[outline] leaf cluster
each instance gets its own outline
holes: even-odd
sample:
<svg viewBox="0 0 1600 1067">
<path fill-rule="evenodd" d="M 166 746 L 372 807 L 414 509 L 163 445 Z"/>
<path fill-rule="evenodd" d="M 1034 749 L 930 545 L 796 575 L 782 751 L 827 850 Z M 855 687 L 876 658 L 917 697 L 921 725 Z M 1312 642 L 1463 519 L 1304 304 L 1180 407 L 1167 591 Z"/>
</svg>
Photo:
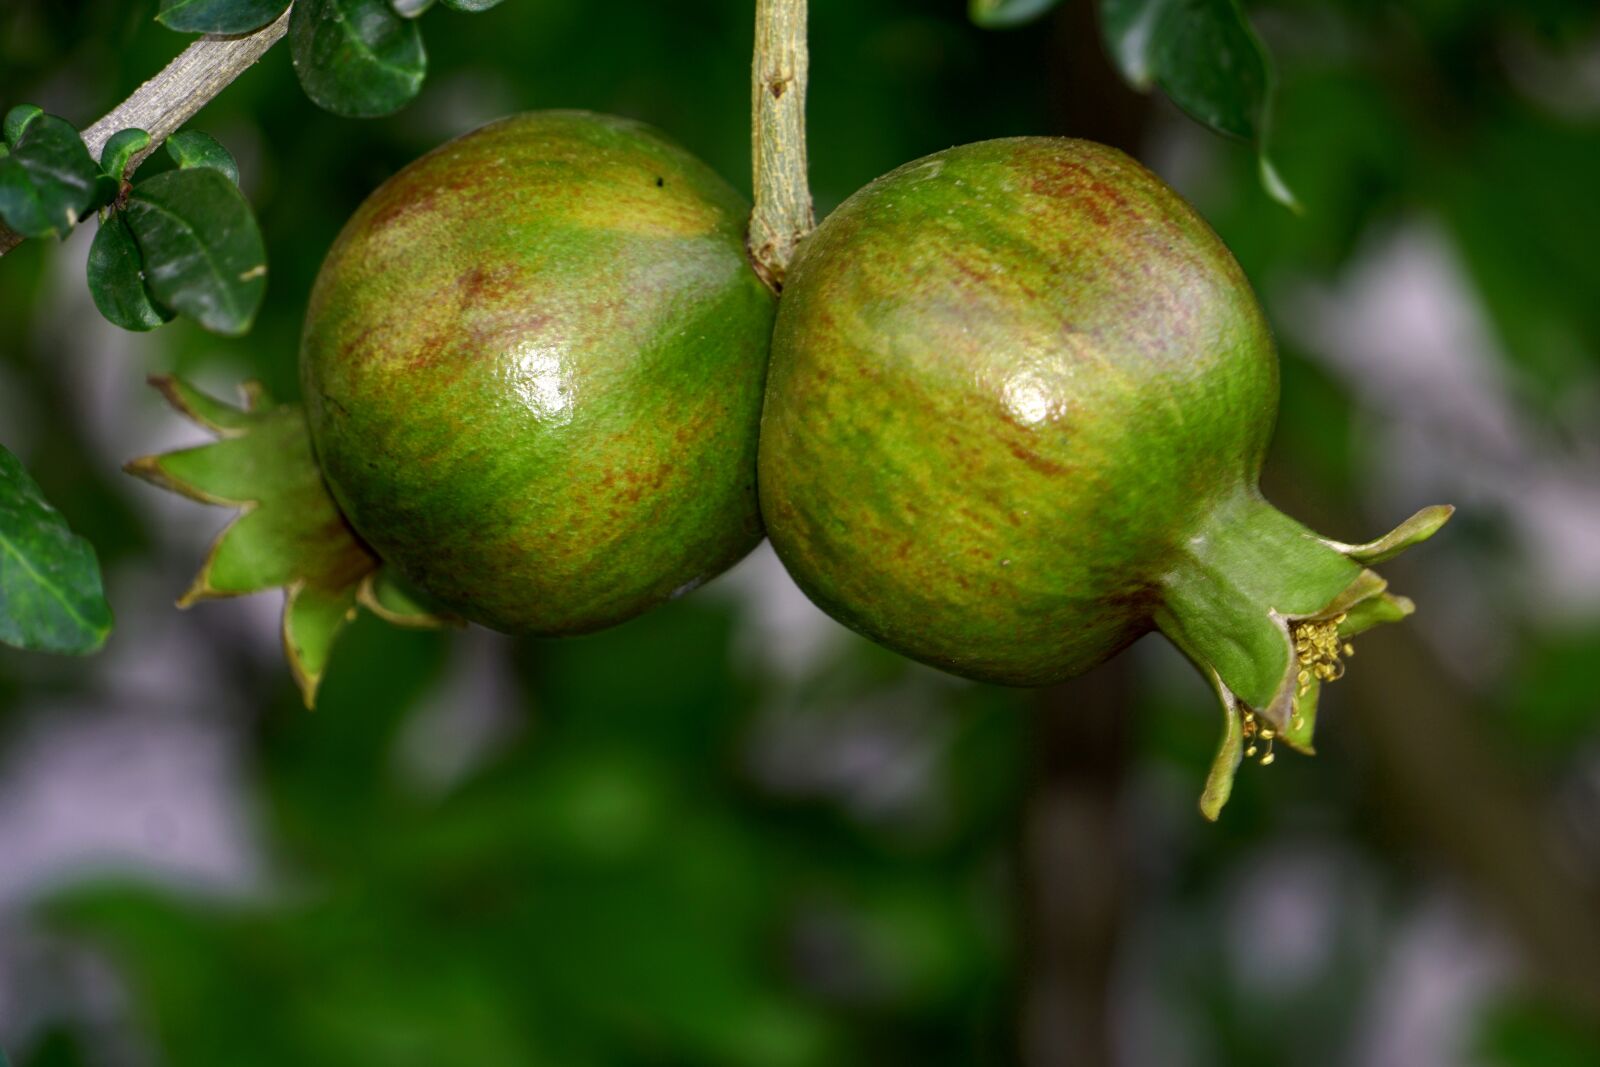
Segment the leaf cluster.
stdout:
<svg viewBox="0 0 1600 1067">
<path fill-rule="evenodd" d="M 251 208 L 238 189 L 238 166 L 226 149 L 205 133 L 186 129 L 167 140 L 166 151 L 178 168 L 135 182 L 129 180 L 132 163 L 150 148 L 150 134 L 138 129 L 122 130 L 108 140 L 97 165 L 76 128 L 32 105 L 18 105 L 5 116 L 6 141 L 0 159 L 0 219 L 26 238 L 65 237 L 84 218 L 98 210 L 101 222 L 88 259 L 88 284 L 97 308 L 111 323 L 134 332 L 153 329 L 181 314 L 219 335 L 240 336 L 250 329 L 265 292 L 265 245 Z"/>
<path fill-rule="evenodd" d="M 414 20 L 433 5 L 434 0 L 299 0 L 291 5 L 290 0 L 163 0 L 156 20 L 175 31 L 205 34 L 244 34 L 266 27 L 289 11 L 288 35 L 297 77 L 309 98 L 324 109 L 346 117 L 376 117 L 392 113 L 411 101 L 419 92 L 426 74 L 427 58 L 420 29 Z M 441 0 L 445 7 L 474 14 L 496 6 L 501 0 Z"/>
</svg>

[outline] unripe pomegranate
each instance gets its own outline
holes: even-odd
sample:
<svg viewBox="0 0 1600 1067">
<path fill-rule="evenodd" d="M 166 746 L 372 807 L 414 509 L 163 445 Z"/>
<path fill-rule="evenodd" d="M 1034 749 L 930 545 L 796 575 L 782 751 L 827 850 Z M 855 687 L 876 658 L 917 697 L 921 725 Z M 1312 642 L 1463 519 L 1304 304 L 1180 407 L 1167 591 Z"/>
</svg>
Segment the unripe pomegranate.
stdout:
<svg viewBox="0 0 1600 1067">
<path fill-rule="evenodd" d="M 154 381 L 174 407 L 222 440 L 129 463 L 129 472 L 197 500 L 243 509 L 217 540 L 181 603 L 284 588 L 283 646 L 306 703 L 311 706 L 340 628 L 362 607 L 399 626 L 437 625 L 455 614 L 513 633 L 576 634 L 620 622 L 719 573 L 744 555 L 762 536 L 755 484 L 756 447 L 774 300 L 745 258 L 746 203 L 707 167 L 642 124 L 583 112 L 545 112 L 504 119 L 451 142 L 403 169 L 362 204 L 329 253 L 312 293 L 300 353 L 305 406 L 277 404 L 258 387 L 247 387 L 241 409 L 166 377 Z"/>
<path fill-rule="evenodd" d="M 383 562 L 449 609 L 500 630 L 548 635 L 585 632 L 616 623 L 721 572 L 761 538 L 755 486 L 755 449 L 774 300 L 747 264 L 743 243 L 749 205 L 704 164 L 640 123 L 586 113 L 543 112 L 506 119 L 454 140 L 404 168 L 362 204 L 327 257 L 311 298 L 301 351 L 303 392 L 316 454 L 341 511 Z"/>
<path fill-rule="evenodd" d="M 1349 635 L 1412 610 L 1366 567 L 1437 530 L 1450 509 L 1426 509 L 1382 541 L 1348 546 L 1319 537 L 1265 502 L 1256 486 L 1277 403 L 1277 360 L 1267 323 L 1237 262 L 1192 208 L 1151 173 L 1117 150 L 1076 140 L 1021 137 L 956 147 L 904 166 L 855 193 L 805 241 L 786 281 L 775 330 L 759 456 L 761 504 L 772 543 L 801 588 L 838 620 L 906 655 L 967 677 L 1015 685 L 1048 684 L 1094 667 L 1154 627 L 1171 639 L 1216 686 L 1229 726 L 1201 807 L 1215 818 L 1242 753 L 1280 736 L 1308 750 L 1319 682 L 1336 677 Z"/>
</svg>

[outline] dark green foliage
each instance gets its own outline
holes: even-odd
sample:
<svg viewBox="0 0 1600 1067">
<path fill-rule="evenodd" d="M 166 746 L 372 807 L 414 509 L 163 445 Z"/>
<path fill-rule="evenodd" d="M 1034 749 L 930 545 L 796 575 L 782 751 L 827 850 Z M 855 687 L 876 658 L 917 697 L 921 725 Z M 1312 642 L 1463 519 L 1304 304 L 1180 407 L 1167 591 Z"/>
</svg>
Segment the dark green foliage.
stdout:
<svg viewBox="0 0 1600 1067">
<path fill-rule="evenodd" d="M 288 0 L 162 0 L 157 20 L 170 29 L 190 33 L 225 34 L 242 34 L 264 27 L 281 15 L 288 5 Z"/>
<path fill-rule="evenodd" d="M 397 14 L 384 0 L 302 0 L 293 7 L 289 33 L 296 72 L 307 95 L 320 106 L 341 116 L 372 117 L 388 114 L 407 104 L 419 92 L 426 70 L 426 56 L 418 26 Z"/>
<path fill-rule="evenodd" d="M 143 258 L 145 280 L 156 300 L 214 332 L 237 337 L 249 330 L 265 293 L 266 265 L 262 236 L 247 202 L 221 170 L 205 166 L 166 172 L 135 186 L 128 199 L 124 214 Z"/>
<path fill-rule="evenodd" d="M 34 105 L 22 104 L 11 109 L 6 115 L 0 127 L 3 131 L 4 137 L 8 146 L 15 146 L 31 123 L 44 114 L 41 108 Z"/>
<path fill-rule="evenodd" d="M 148 132 L 134 127 L 116 132 L 108 139 L 101 155 L 101 168 L 105 174 L 120 181 L 128 176 L 127 171 L 132 158 L 149 146 L 151 138 Z"/>
<path fill-rule="evenodd" d="M 93 548 L 70 530 L 61 515 L 45 501 L 38 487 L 10 452 L 0 447 L 0 642 L 27 649 L 80 654 L 96 650 L 108 635 L 112 622 Z"/>
<path fill-rule="evenodd" d="M 1156 85 L 1196 120 L 1217 131 L 1255 142 L 1261 155 L 1261 178 L 1269 193 L 1290 206 L 1294 200 L 1266 158 L 1264 144 L 1268 131 L 1275 77 L 1267 54 L 1237 0 L 1101 0 L 1102 28 L 1108 50 L 1130 84 L 1145 91 Z"/>
<path fill-rule="evenodd" d="M 265 254 L 260 233 L 249 205 L 238 191 L 239 171 L 232 154 L 213 137 L 197 130 L 184 130 L 166 140 L 167 155 L 180 167 L 132 187 L 125 199 L 119 192 L 131 159 L 149 147 L 150 137 L 144 130 L 126 129 L 110 137 L 102 154 L 102 183 L 110 183 L 116 203 L 104 217 L 88 260 L 89 288 L 97 308 L 111 323 L 134 332 L 154 329 L 181 313 L 213 332 L 236 335 L 248 332 L 265 290 Z M 222 176 L 222 182 L 195 172 L 203 170 Z"/>
<path fill-rule="evenodd" d="M 96 307 L 106 319 L 115 325 L 130 331 L 149 331 L 173 319 L 174 313 L 156 302 L 146 285 L 141 253 L 124 217 L 118 213 L 109 215 L 101 222 L 90 250 L 87 266 L 88 286 Z"/>
<path fill-rule="evenodd" d="M 239 171 L 236 161 L 226 148 L 209 135 L 197 130 L 186 130 L 175 134 L 167 140 L 165 147 L 169 155 L 181 168 L 210 167 L 224 174 L 235 186 L 239 184 Z"/>
<path fill-rule="evenodd" d="M 75 129 L 65 121 L 23 104 L 9 112 L 4 123 L 9 153 L 0 157 L 0 216 L 11 228 L 26 237 L 64 236 L 97 205 L 102 189 L 98 181 L 100 172 Z"/>
<path fill-rule="evenodd" d="M 259 229 L 249 205 L 238 190 L 239 172 L 233 156 L 212 137 L 193 129 L 167 139 L 167 152 L 181 170 L 162 174 L 133 188 L 124 201 L 121 191 L 131 160 L 150 145 L 147 131 L 124 129 L 108 139 L 97 167 L 75 128 L 29 104 L 10 110 L 4 122 L 8 147 L 0 156 L 0 219 L 24 237 L 65 236 L 91 209 L 110 204 L 91 251 L 87 272 L 94 304 L 115 326 L 138 331 L 153 329 L 180 312 L 213 332 L 237 336 L 248 331 L 265 292 L 265 253 Z"/>
</svg>

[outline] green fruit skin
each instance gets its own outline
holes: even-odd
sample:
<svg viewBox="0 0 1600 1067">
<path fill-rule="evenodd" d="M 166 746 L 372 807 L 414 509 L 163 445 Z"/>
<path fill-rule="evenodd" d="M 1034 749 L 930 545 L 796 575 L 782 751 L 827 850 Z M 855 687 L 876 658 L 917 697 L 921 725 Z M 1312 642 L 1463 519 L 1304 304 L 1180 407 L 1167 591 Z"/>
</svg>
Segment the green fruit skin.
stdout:
<svg viewBox="0 0 1600 1067">
<path fill-rule="evenodd" d="M 560 636 L 615 624 L 720 573 L 762 537 L 755 485 L 756 446 L 774 299 L 746 263 L 743 236 L 749 208 L 738 194 L 706 166 L 650 128 L 628 120 L 577 112 L 541 112 L 507 118 L 454 140 L 409 165 L 376 191 L 345 226 L 317 278 L 303 334 L 301 372 L 310 428 L 329 488 L 358 533 L 411 583 L 459 614 L 503 631 Z"/>
<path fill-rule="evenodd" d="M 1014 685 L 1044 684 L 1082 673 L 1148 631 L 1163 596 L 1162 577 L 1225 502 L 1253 494 L 1277 405 L 1277 361 L 1268 328 L 1242 271 L 1218 237 L 1175 192 L 1125 154 L 1103 146 L 1064 138 L 1017 138 L 961 146 L 915 161 L 871 183 L 842 204 L 804 243 L 787 280 L 775 330 L 760 451 L 760 498 L 770 538 L 794 578 L 819 605 L 847 625 L 907 655 L 964 676 Z"/>
</svg>

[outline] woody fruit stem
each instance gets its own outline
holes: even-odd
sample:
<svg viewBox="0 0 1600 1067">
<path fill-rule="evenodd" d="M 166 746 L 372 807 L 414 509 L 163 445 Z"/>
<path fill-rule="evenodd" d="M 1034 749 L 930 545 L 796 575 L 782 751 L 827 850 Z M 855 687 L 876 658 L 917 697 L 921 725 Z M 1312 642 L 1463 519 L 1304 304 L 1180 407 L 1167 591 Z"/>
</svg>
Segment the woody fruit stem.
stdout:
<svg viewBox="0 0 1600 1067">
<path fill-rule="evenodd" d="M 809 59 L 806 40 L 807 0 L 757 0 L 754 57 L 752 65 L 752 153 L 755 202 L 746 239 L 752 264 L 767 286 L 778 293 L 800 240 L 813 228 L 815 221 L 807 177 L 805 109 Z"/>
</svg>

